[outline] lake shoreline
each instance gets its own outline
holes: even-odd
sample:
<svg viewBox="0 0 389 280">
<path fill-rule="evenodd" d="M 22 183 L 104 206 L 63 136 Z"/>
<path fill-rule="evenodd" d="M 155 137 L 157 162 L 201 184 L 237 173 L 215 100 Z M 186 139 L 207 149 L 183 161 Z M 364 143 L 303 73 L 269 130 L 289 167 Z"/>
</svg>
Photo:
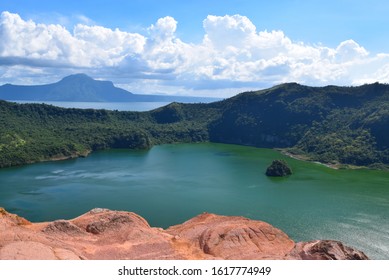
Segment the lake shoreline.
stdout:
<svg viewBox="0 0 389 280">
<path fill-rule="evenodd" d="M 389 167 L 384 166 L 384 167 L 373 168 L 366 166 L 359 166 L 351 165 L 347 164 L 335 163 L 334 164 L 321 162 L 312 160 L 305 154 L 301 154 L 291 153 L 288 149 L 280 148 L 271 148 L 276 151 L 277 151 L 286 156 L 301 161 L 314 163 L 320 165 L 336 170 L 344 169 L 353 170 L 376 170 L 389 172 Z M 58 161 L 62 161 L 80 158 L 88 157 L 91 153 L 99 151 L 108 150 L 113 150 L 116 148 L 108 148 L 101 150 L 87 150 L 83 152 L 74 152 L 69 155 L 56 155 L 52 157 L 30 162 L 24 164 L 16 165 L 12 165 L 4 167 L 0 167 L 2 169 L 9 167 L 19 167 L 36 163 L 51 162 Z M 217 143 L 215 142 L 200 142 L 203 143 Z M 158 144 L 158 145 L 169 144 L 173 144 L 171 143 Z M 235 144 L 242 147 L 247 145 L 243 145 Z M 186 144 L 184 143 L 173 143 L 176 144 Z M 154 145 L 148 149 L 150 149 L 157 145 Z M 260 147 L 254 147 L 257 148 L 262 148 Z"/>
<path fill-rule="evenodd" d="M 372 167 L 366 166 L 359 166 L 348 164 L 342 164 L 338 162 L 336 163 L 326 163 L 310 159 L 306 154 L 300 154 L 292 153 L 286 149 L 283 149 L 275 148 L 275 150 L 288 157 L 298 160 L 313 163 L 320 165 L 336 170 L 344 169 L 351 170 L 376 170 L 388 172 L 389 171 L 389 167 L 387 166 Z"/>
<path fill-rule="evenodd" d="M 339 163 L 335 164 L 324 163 L 322 162 L 310 160 L 308 156 L 303 154 L 299 154 L 291 153 L 291 152 L 284 149 L 279 149 L 275 148 L 275 150 L 279 151 L 282 154 L 291 158 L 302 161 L 314 163 L 325 166 L 329 168 L 337 170 L 341 168 L 343 166 Z M 360 167 L 363 168 L 368 168 L 366 167 Z"/>
</svg>

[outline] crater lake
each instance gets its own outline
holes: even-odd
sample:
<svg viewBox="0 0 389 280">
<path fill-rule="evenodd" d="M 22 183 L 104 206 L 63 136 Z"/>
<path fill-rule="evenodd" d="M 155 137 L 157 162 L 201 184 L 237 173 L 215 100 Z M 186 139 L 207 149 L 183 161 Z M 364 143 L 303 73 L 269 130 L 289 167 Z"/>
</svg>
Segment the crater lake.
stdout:
<svg viewBox="0 0 389 280">
<path fill-rule="evenodd" d="M 252 219 L 263 220 L 283 230 L 295 241 L 305 241 L 317 239 L 331 239 L 338 240 L 363 251 L 372 259 L 389 259 L 389 172 L 370 170 L 335 170 L 319 164 L 300 161 L 287 157 L 274 150 L 223 144 L 204 143 L 200 144 L 176 144 L 156 146 L 146 151 L 114 150 L 95 152 L 86 158 L 40 163 L 19 167 L 0 169 L 0 207 L 35 222 L 74 218 L 96 207 L 135 212 L 147 219 L 151 226 L 167 228 L 171 225 L 181 223 L 203 212 L 209 212 L 224 215 L 244 216 Z M 273 159 L 285 159 L 293 170 L 293 175 L 285 178 L 270 178 L 265 175 L 266 169 Z"/>
</svg>

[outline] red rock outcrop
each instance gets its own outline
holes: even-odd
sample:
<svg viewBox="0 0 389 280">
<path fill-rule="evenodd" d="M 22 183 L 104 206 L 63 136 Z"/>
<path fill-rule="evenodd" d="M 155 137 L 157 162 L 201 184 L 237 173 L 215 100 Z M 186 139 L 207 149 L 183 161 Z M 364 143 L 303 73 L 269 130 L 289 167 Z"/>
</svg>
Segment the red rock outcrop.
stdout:
<svg viewBox="0 0 389 280">
<path fill-rule="evenodd" d="M 314 240 L 316 241 L 305 242 L 301 242 L 297 243 L 295 247 L 289 254 L 288 258 L 292 259 L 309 260 L 335 260 L 339 259 L 344 260 L 365 260 L 369 258 L 362 252 L 347 246 L 338 241 L 328 240 Z"/>
<path fill-rule="evenodd" d="M 295 243 L 282 231 L 264 222 L 252 220 L 241 217 L 236 217 L 222 216 L 206 213 L 204 213 L 180 225 L 173 226 L 167 229 L 166 232 L 188 241 L 192 245 L 197 247 L 202 250 L 205 254 L 211 255 L 217 258 L 228 259 L 283 259 L 294 247 Z"/>
<path fill-rule="evenodd" d="M 365 254 L 346 246 L 336 241 L 323 241 L 301 242 L 296 244 L 282 231 L 264 222 L 238 217 L 223 216 L 205 213 L 193 218 L 186 222 L 166 229 L 150 227 L 146 220 L 135 213 L 102 209 L 95 209 L 75 219 L 41 223 L 32 223 L 16 215 L 10 214 L 0 207 L 0 259 L 37 259 L 41 260 L 52 259 L 138 259 L 153 260 L 172 259 L 177 260 L 184 259 L 367 259 Z"/>
</svg>

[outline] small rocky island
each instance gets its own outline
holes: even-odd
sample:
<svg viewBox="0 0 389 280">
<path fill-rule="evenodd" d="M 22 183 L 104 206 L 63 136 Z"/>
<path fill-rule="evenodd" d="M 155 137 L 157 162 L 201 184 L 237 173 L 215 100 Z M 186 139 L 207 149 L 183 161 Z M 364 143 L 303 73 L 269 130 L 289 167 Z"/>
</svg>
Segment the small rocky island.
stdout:
<svg viewBox="0 0 389 280">
<path fill-rule="evenodd" d="M 267 168 L 266 173 L 267 176 L 277 177 L 281 177 L 288 176 L 292 174 L 292 170 L 291 169 L 288 165 L 286 161 L 282 160 L 273 160 L 273 161 L 269 167 Z"/>
</svg>

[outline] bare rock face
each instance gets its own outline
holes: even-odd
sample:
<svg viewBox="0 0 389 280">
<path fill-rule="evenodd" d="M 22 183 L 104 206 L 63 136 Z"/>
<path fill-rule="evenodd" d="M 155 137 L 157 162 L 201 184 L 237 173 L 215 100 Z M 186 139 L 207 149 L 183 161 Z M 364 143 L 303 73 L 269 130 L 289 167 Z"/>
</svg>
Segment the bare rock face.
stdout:
<svg viewBox="0 0 389 280">
<path fill-rule="evenodd" d="M 81 235 L 85 233 L 78 227 L 72 223 L 68 221 L 64 220 L 58 220 L 48 224 L 42 231 L 42 232 L 50 234 L 65 234 L 73 236 L 76 235 L 80 234 Z"/>
<path fill-rule="evenodd" d="M 295 248 L 291 252 L 289 257 L 294 259 L 311 260 L 366 260 L 369 258 L 362 252 L 354 249 L 345 245 L 338 241 L 328 240 L 318 240 L 314 241 L 306 242 L 301 242 L 297 243 Z"/>
<path fill-rule="evenodd" d="M 242 217 L 223 216 L 205 213 L 193 218 L 182 224 L 170 227 L 166 230 L 150 227 L 146 220 L 134 213 L 104 209 L 94 209 L 83 215 L 72 220 L 60 220 L 52 222 L 38 223 L 32 223 L 16 215 L 10 214 L 0 207 L 0 259 L 24 259 L 29 260 L 64 259 L 133 259 L 158 260 L 169 259 L 173 260 L 186 259 L 368 259 L 364 253 L 346 246 L 336 241 L 316 241 L 295 243 L 285 233 L 265 222 L 252 220 Z"/>
<path fill-rule="evenodd" d="M 295 243 L 282 231 L 262 221 L 256 221 L 241 217 L 232 217 L 213 215 L 215 214 L 204 213 L 182 224 L 168 228 L 166 232 L 187 240 L 207 254 L 211 255 L 217 258 L 228 259 L 283 259 L 294 247 Z"/>
</svg>

